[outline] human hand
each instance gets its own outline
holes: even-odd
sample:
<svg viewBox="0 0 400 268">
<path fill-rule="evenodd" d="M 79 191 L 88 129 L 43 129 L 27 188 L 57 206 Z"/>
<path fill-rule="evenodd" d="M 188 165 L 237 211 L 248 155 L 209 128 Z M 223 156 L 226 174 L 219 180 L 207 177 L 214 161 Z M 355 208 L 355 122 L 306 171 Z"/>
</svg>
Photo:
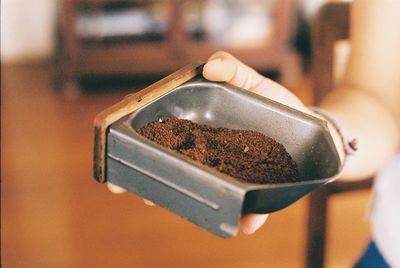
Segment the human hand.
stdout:
<svg viewBox="0 0 400 268">
<path fill-rule="evenodd" d="M 309 114 L 313 114 L 313 112 L 306 107 L 300 100 L 300 99 L 281 85 L 266 77 L 258 73 L 253 69 L 241 62 L 229 53 L 221 51 L 218 51 L 209 58 L 203 69 L 203 75 L 207 80 L 219 82 L 226 82 L 235 86 L 245 89 L 263 96 L 291 107 Z"/>
<path fill-rule="evenodd" d="M 220 51 L 212 55 L 204 66 L 203 75 L 207 80 L 221 82 L 226 82 L 261 95 L 291 107 L 307 113 L 313 113 L 308 109 L 307 109 L 299 99 L 285 88 L 277 83 L 261 75 L 251 68 L 244 64 L 228 53 Z M 267 214 L 248 214 L 243 216 L 240 223 L 240 229 L 247 234 L 252 234 L 264 224 L 268 216 Z M 107 183 L 109 190 L 114 193 L 123 193 L 127 191 L 120 187 L 110 183 Z M 149 205 L 155 205 L 151 202 L 145 199 L 145 203 Z"/>
</svg>

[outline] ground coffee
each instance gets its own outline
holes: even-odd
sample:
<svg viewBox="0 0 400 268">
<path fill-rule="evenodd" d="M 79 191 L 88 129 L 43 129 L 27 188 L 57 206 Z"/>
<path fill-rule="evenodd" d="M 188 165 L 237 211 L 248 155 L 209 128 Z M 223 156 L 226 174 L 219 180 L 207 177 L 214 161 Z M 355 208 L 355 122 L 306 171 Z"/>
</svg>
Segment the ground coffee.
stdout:
<svg viewBox="0 0 400 268">
<path fill-rule="evenodd" d="M 282 144 L 281 144 L 269 137 L 255 131 L 230 129 L 226 128 L 215 128 L 205 125 L 197 124 L 188 120 L 179 119 L 175 117 L 166 117 L 148 124 L 137 130 L 138 133 L 160 145 L 176 151 L 193 159 L 203 164 L 214 168 L 223 173 L 231 176 L 241 181 L 260 184 L 265 183 L 273 183 L 294 182 L 299 180 L 297 166 Z"/>
</svg>

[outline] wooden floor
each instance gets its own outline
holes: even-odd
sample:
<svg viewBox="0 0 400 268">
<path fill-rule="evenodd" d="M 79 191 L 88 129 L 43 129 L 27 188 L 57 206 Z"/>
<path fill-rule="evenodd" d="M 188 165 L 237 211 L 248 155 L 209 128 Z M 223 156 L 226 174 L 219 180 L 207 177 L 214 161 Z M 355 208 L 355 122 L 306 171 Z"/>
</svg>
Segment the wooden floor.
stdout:
<svg viewBox="0 0 400 268">
<path fill-rule="evenodd" d="M 282 211 L 271 215 L 266 225 L 254 235 L 248 236 L 242 234 L 233 239 L 223 240 L 212 235 L 161 208 L 145 206 L 140 198 L 131 194 L 113 195 L 102 185 L 95 182 L 91 176 L 93 131 L 92 122 L 95 114 L 123 97 L 128 91 L 88 93 L 73 101 L 67 101 L 53 93 L 51 81 L 52 70 L 48 64 L 36 64 L 27 66 L 2 67 L 1 144 L 2 209 L 1 230 L 2 234 L 1 253 L 3 267 L 212 267 L 304 267 L 305 245 L 305 229 L 307 208 L 305 199 Z M 327 267 L 349 267 L 360 253 L 369 237 L 369 229 L 365 218 L 369 192 L 359 192 L 336 197 L 331 201 Z"/>
</svg>

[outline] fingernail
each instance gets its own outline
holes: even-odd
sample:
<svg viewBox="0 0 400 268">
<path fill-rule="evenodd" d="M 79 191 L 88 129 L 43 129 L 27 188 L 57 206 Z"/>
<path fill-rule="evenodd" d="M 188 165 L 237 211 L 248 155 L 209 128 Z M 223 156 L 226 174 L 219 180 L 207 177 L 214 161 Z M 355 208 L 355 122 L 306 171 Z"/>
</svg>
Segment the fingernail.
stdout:
<svg viewBox="0 0 400 268">
<path fill-rule="evenodd" d="M 222 58 L 215 58 L 210 60 L 209 59 L 208 63 L 216 64 L 220 64 L 223 60 Z"/>
</svg>

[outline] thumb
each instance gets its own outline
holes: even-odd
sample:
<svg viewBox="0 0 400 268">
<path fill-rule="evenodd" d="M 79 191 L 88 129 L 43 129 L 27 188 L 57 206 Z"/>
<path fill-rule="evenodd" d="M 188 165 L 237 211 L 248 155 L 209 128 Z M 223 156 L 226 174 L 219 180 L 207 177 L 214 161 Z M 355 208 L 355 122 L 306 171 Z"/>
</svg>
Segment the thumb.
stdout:
<svg viewBox="0 0 400 268">
<path fill-rule="evenodd" d="M 205 65 L 203 69 L 203 76 L 210 81 L 227 82 L 233 85 L 249 90 L 255 89 L 265 78 L 253 69 L 238 60 L 230 54 L 222 51 L 218 51 L 211 56 Z"/>
<path fill-rule="evenodd" d="M 256 71 L 243 63 L 227 52 L 220 51 L 213 54 L 203 68 L 203 76 L 207 79 L 211 81 L 226 82 L 230 84 L 253 92 L 296 109 L 300 110 L 307 113 L 311 113 L 296 96 L 285 88 L 272 80 L 265 77 L 256 72 Z"/>
</svg>

